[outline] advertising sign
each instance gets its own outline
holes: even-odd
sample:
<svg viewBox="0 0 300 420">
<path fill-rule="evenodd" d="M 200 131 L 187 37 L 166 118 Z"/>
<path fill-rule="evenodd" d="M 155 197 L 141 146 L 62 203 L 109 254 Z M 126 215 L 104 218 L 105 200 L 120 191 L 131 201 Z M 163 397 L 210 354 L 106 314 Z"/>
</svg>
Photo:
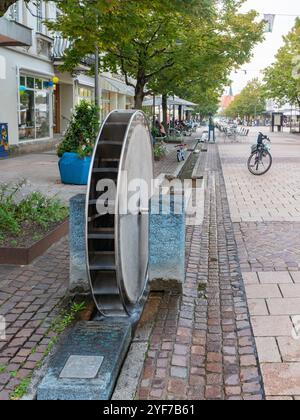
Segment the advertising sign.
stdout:
<svg viewBox="0 0 300 420">
<path fill-rule="evenodd" d="M 7 158 L 8 156 L 9 145 L 8 140 L 8 124 L 6 123 L 0 123 L 0 158 Z"/>
</svg>

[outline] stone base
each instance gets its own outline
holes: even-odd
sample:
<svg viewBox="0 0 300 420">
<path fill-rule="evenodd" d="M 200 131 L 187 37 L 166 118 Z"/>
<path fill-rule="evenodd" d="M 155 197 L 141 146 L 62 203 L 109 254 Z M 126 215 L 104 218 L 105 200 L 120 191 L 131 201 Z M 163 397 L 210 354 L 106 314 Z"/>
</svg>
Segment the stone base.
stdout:
<svg viewBox="0 0 300 420">
<path fill-rule="evenodd" d="M 83 194 L 79 194 L 70 199 L 70 228 L 69 232 L 70 260 L 70 275 L 69 292 L 71 293 L 82 294 L 89 293 L 90 289 L 89 284 L 86 263 L 85 232 L 85 204 L 86 196 Z"/>
<path fill-rule="evenodd" d="M 178 280 L 179 277 L 177 276 L 174 278 L 159 278 L 158 275 L 153 274 L 153 276 L 151 282 L 151 291 L 154 292 L 161 292 L 170 291 L 174 292 L 175 291 L 181 293 L 183 292 L 183 283 Z"/>
<path fill-rule="evenodd" d="M 179 211 L 183 206 L 182 195 L 170 197 L 168 196 L 155 197 L 152 201 L 151 205 L 150 228 L 150 252 L 149 273 L 151 290 L 160 291 L 176 290 L 182 292 L 183 285 L 185 281 L 185 243 L 186 221 L 185 212 L 183 208 Z M 165 212 L 166 209 L 170 211 Z"/>
<path fill-rule="evenodd" d="M 130 346 L 132 335 L 132 327 L 131 320 L 123 319 L 105 319 L 95 322 L 80 322 L 72 329 L 64 339 L 50 363 L 47 373 L 38 388 L 37 396 L 37 400 L 93 400 L 97 401 L 110 399 L 123 362 Z"/>
</svg>

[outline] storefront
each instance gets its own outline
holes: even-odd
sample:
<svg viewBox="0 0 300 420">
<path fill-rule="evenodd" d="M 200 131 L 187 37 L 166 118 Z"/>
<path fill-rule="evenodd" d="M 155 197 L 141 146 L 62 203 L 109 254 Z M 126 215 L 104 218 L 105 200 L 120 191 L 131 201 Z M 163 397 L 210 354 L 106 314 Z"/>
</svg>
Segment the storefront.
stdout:
<svg viewBox="0 0 300 420">
<path fill-rule="evenodd" d="M 49 138 L 51 134 L 51 112 L 51 97 L 53 93 L 53 87 L 50 78 L 42 78 L 44 77 L 30 75 L 22 72 L 19 78 L 19 107 L 18 112 L 19 134 L 19 141 L 25 141 Z"/>
</svg>

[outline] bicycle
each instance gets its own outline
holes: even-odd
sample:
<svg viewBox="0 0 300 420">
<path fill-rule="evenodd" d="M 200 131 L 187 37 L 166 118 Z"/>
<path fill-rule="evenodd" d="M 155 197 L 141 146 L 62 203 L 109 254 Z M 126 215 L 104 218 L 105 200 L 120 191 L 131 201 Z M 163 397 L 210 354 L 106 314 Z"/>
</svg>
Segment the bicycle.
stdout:
<svg viewBox="0 0 300 420">
<path fill-rule="evenodd" d="M 266 136 L 260 132 L 258 136 L 257 143 L 251 147 L 251 154 L 248 160 L 248 169 L 250 173 L 256 176 L 260 176 L 266 174 L 270 169 L 272 165 L 273 161 L 270 151 L 271 147 L 266 141 L 271 142 L 268 136 Z"/>
<path fill-rule="evenodd" d="M 175 146 L 176 149 L 177 147 L 177 161 L 180 162 L 185 161 L 186 157 L 186 149 L 187 144 L 180 144 Z"/>
</svg>

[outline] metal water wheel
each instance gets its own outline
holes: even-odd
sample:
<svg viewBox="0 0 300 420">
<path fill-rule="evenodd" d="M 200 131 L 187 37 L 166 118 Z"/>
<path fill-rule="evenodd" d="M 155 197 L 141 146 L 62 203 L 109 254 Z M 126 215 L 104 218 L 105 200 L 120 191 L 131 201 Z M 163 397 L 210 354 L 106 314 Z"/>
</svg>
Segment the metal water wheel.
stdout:
<svg viewBox="0 0 300 420">
<path fill-rule="evenodd" d="M 136 310 L 144 294 L 148 282 L 149 238 L 149 212 L 150 188 L 153 177 L 153 155 L 151 139 L 148 123 L 144 114 L 139 111 L 114 111 L 107 118 L 102 127 L 96 144 L 91 166 L 88 187 L 86 209 L 86 232 L 87 264 L 92 293 L 98 310 L 105 316 L 125 316 L 133 314 Z M 134 193 L 129 191 L 127 187 L 134 180 L 142 180 L 149 188 L 149 192 L 146 198 L 147 203 L 145 206 L 145 195 L 141 201 L 138 190 Z M 108 190 L 102 187 L 103 180 L 113 181 L 116 187 L 112 200 L 108 200 L 105 194 Z M 137 201 L 138 211 L 129 212 L 123 211 L 130 200 Z M 99 205 L 111 207 L 108 214 L 98 213 Z"/>
</svg>

